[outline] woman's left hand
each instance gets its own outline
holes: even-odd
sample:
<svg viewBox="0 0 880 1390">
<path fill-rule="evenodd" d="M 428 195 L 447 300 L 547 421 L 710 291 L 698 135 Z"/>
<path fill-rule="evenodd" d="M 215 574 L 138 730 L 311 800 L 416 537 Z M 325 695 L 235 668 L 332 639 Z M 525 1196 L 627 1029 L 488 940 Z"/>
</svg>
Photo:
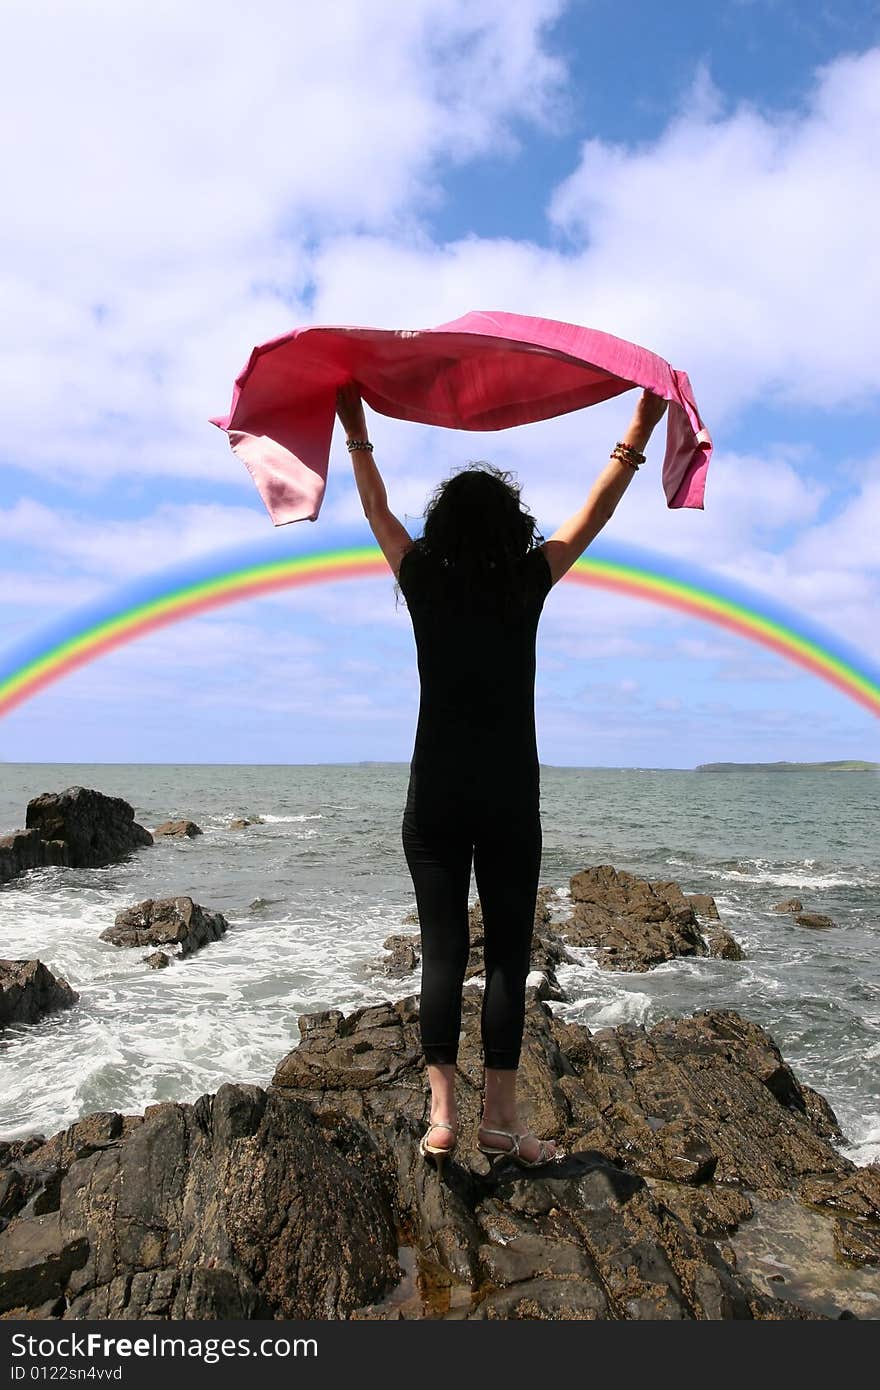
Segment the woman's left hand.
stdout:
<svg viewBox="0 0 880 1390">
<path fill-rule="evenodd" d="M 368 440 L 368 434 L 363 405 L 358 385 L 353 381 L 337 388 L 337 415 L 349 439 Z"/>
</svg>

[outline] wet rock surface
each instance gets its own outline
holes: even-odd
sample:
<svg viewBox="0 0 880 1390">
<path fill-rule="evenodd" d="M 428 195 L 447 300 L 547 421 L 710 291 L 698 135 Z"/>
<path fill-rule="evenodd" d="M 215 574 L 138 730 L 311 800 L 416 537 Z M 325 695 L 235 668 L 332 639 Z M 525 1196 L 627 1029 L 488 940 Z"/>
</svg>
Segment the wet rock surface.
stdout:
<svg viewBox="0 0 880 1390">
<path fill-rule="evenodd" d="M 76 786 L 57 793 L 44 793 L 28 802 L 25 829 L 0 838 L 0 882 L 6 881 L 31 868 L 53 865 L 76 867 L 102 867 L 123 859 L 136 849 L 153 843 L 153 837 L 145 828 L 135 822 L 133 807 L 122 798 L 108 796 L 98 791 Z"/>
<path fill-rule="evenodd" d="M 675 881 L 650 882 L 608 864 L 588 867 L 570 879 L 571 914 L 560 926 L 560 934 L 572 945 L 594 947 L 599 967 L 610 970 L 643 971 L 672 958 L 683 956 L 706 956 L 710 949 L 700 929 L 695 910 Z M 706 895 L 706 907 L 715 903 Z"/>
<path fill-rule="evenodd" d="M 680 956 L 710 956 L 735 961 L 745 958 L 741 947 L 722 925 L 715 901 L 709 894 L 684 894 L 679 884 L 672 880 L 649 881 L 608 865 L 590 866 L 570 878 L 570 894 L 563 896 L 546 884 L 538 892 L 530 969 L 542 972 L 548 980 L 549 997 L 564 998 L 555 976 L 555 966 L 576 960 L 567 947 L 590 947 L 601 969 L 642 972 Z M 415 969 L 420 958 L 418 935 L 394 934 L 383 943 L 390 955 L 382 962 L 385 973 L 398 978 Z M 471 979 L 484 973 L 482 910 L 478 900 L 469 910 L 470 956 L 465 978 Z M 417 913 L 412 912 L 403 921 L 418 923 Z"/>
<path fill-rule="evenodd" d="M 799 912 L 794 915 L 794 921 L 797 925 L 817 930 L 823 930 L 835 928 L 838 925 L 831 918 L 824 914 L 808 912 Z"/>
<path fill-rule="evenodd" d="M 13 1024 L 30 1024 L 57 1010 L 70 1007 L 79 999 L 79 995 L 62 976 L 56 975 L 37 959 L 0 960 L 0 1028 Z"/>
<path fill-rule="evenodd" d="M 582 943 L 608 958 L 607 968 L 645 969 L 671 955 L 707 955 L 726 934 L 709 895 L 685 895 L 673 881 L 647 882 L 604 865 L 574 875 L 570 898 L 546 887 L 539 891 L 519 1089 L 523 1119 L 537 1136 L 555 1139 L 565 1157 L 529 1171 L 502 1157 L 494 1166 L 475 1149 L 483 1079 L 480 1022 L 483 927 L 479 902 L 470 911 L 471 958 L 464 996 L 457 1082 L 460 1136 L 443 1181 L 417 1150 L 431 1109 L 414 994 L 343 1014 L 338 1008 L 299 1018 L 300 1044 L 279 1061 L 270 1086 L 226 1085 L 193 1103 L 151 1105 L 142 1115 L 92 1114 L 59 1134 L 0 1143 L 0 1316 L 8 1318 L 407 1318 L 596 1320 L 801 1319 L 880 1316 L 880 1167 L 858 1168 L 840 1153 L 841 1127 L 826 1100 L 796 1077 L 767 1032 L 728 1009 L 597 1031 L 554 1017 L 542 996 L 561 997 L 554 970 Z M 130 908 L 130 945 L 158 923 L 163 945 L 183 945 L 200 909 L 189 899 L 166 899 Z M 418 961 L 418 936 L 389 937 L 386 967 L 404 976 Z"/>
<path fill-rule="evenodd" d="M 834 1317 L 850 1312 L 854 1285 L 864 1286 L 861 1316 L 870 1315 L 870 1253 L 848 1287 L 835 1261 L 818 1260 L 812 1278 L 797 1277 L 785 1264 L 782 1238 L 771 1225 L 765 1246 L 779 1250 L 780 1281 L 765 1287 L 738 1270 L 730 1234 L 755 1222 L 755 1202 L 789 1201 L 804 1215 L 824 1200 L 827 1229 L 837 1224 L 856 1255 L 848 1224 L 853 1222 L 865 1251 L 880 1232 L 880 1169 L 857 1169 L 834 1147 L 841 1130 L 827 1102 L 796 1079 L 767 1033 L 730 1011 L 711 1011 L 645 1028 L 630 1025 L 596 1032 L 557 1020 L 535 999 L 528 1010 L 520 1085 L 526 1119 L 538 1136 L 556 1138 L 568 1157 L 527 1173 L 503 1159 L 493 1172 L 475 1147 L 480 1100 L 479 989 L 466 988 L 458 1079 L 460 1137 L 443 1185 L 416 1151 L 430 1112 L 419 1048 L 416 997 L 342 1016 L 338 1010 L 300 1019 L 303 1042 L 279 1064 L 272 1086 L 308 1101 L 319 1114 L 354 1117 L 367 1126 L 396 1169 L 399 1219 L 418 1258 L 426 1289 L 447 1291 L 442 1316 L 583 1318 Z M 363 1316 L 401 1316 L 393 1299 L 364 1311 Z M 798 1291 L 796 1301 L 785 1297 L 789 1278 Z"/>
<path fill-rule="evenodd" d="M 854 1167 L 834 1146 L 840 1131 L 828 1104 L 796 1078 L 765 1031 L 731 1011 L 711 1010 L 646 1028 L 629 1025 L 598 1031 L 558 1020 L 534 997 L 527 1011 L 520 1086 L 524 1118 L 538 1136 L 555 1138 L 567 1156 L 531 1171 L 502 1158 L 494 1167 L 474 1147 L 481 1095 L 480 988 L 466 986 L 457 1083 L 460 1119 L 458 1144 L 443 1181 L 417 1151 L 430 1111 L 415 995 L 344 1014 L 336 1009 L 300 1018 L 301 1043 L 280 1061 L 269 1088 L 229 1084 L 189 1105 L 162 1103 L 140 1115 L 96 1114 L 45 1141 L 40 1136 L 0 1145 L 0 1299 L 4 1317 L 315 1318 L 772 1319 L 872 1316 L 880 1217 L 880 1169 Z M 794 1214 L 814 1239 L 810 1265 L 801 1233 L 797 1268 L 786 1263 Z"/>
<path fill-rule="evenodd" d="M 399 1272 L 389 1183 L 366 1130 L 344 1120 L 325 1127 L 304 1104 L 256 1086 L 226 1085 L 190 1105 L 167 1103 L 149 1107 L 143 1116 L 93 1116 L 45 1143 L 7 1146 L 3 1177 L 17 1176 L 13 1191 L 7 1180 L 4 1229 L 0 1233 L 0 1310 L 5 1318 L 25 1316 L 28 1309 L 56 1318 L 336 1318 L 380 1293 Z"/>
<path fill-rule="evenodd" d="M 186 838 L 195 838 L 203 833 L 200 827 L 190 819 L 177 819 L 163 822 L 152 831 L 153 837 Z"/>
<path fill-rule="evenodd" d="M 183 895 L 178 897 L 155 900 L 148 899 L 117 913 L 114 925 L 105 929 L 99 936 L 117 946 L 139 946 L 150 945 L 175 948 L 175 955 L 188 956 L 210 942 L 220 939 L 229 926 L 222 914 L 209 912 L 193 901 L 191 897 Z M 160 968 L 165 963 L 151 956 L 146 958 L 151 965 Z"/>
</svg>

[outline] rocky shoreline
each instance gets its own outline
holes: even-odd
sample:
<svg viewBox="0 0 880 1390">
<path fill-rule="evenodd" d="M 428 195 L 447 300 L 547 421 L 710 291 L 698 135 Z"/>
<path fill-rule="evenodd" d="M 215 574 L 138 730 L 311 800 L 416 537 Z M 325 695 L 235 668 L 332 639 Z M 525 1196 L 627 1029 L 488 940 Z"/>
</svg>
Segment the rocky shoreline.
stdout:
<svg viewBox="0 0 880 1390">
<path fill-rule="evenodd" d="M 503 1159 L 493 1170 L 475 1148 L 482 1068 L 479 1033 L 482 925 L 478 903 L 470 913 L 472 949 L 458 1068 L 459 1140 L 443 1182 L 417 1151 L 430 1109 L 414 993 L 344 1015 L 338 1009 L 299 1018 L 300 1044 L 279 1061 L 269 1086 L 229 1083 L 193 1102 L 152 1104 L 141 1114 L 95 1113 L 54 1135 L 0 1142 L 0 1318 L 276 1319 L 819 1319 L 880 1317 L 880 1166 L 857 1167 L 840 1153 L 844 1137 L 827 1101 L 796 1077 L 765 1030 L 730 1010 L 714 1009 L 645 1026 L 590 1029 L 555 1017 L 547 1001 L 564 998 L 555 969 L 584 946 L 608 970 L 646 970 L 677 955 L 743 957 L 709 897 L 596 864 L 571 877 L 568 896 L 544 885 L 538 899 L 520 1083 L 523 1116 L 538 1135 L 555 1139 L 567 1156 L 528 1173 Z M 120 947 L 145 945 L 151 925 L 182 949 L 171 963 L 185 970 L 185 939 L 209 951 L 227 925 L 189 900 L 152 900 L 128 911 Z M 385 971 L 400 982 L 418 966 L 418 936 L 397 934 L 386 941 Z M 795 915 L 802 903 L 776 905 Z"/>
<path fill-rule="evenodd" d="M 465 989 L 458 1090 L 462 1133 L 443 1183 L 417 1152 L 428 1110 L 415 995 L 342 1015 L 338 1010 L 299 1019 L 302 1041 L 279 1064 L 269 1086 L 228 1084 L 190 1104 L 161 1103 L 139 1115 L 93 1114 L 55 1135 L 0 1144 L 0 1315 L 4 1318 L 357 1318 L 802 1319 L 877 1316 L 880 1251 L 880 1169 L 856 1167 L 839 1153 L 837 1120 L 822 1097 L 798 1081 L 765 1031 L 731 1011 L 713 1010 L 643 1028 L 630 1025 L 598 1031 L 560 1021 L 533 995 L 528 1008 L 521 1075 L 524 1110 L 536 1132 L 557 1139 L 567 1157 L 528 1173 L 503 1160 L 493 1171 L 473 1145 L 480 1101 L 479 986 Z M 786 1234 L 799 1223 L 807 1235 L 796 1264 L 787 1255 Z"/>
</svg>

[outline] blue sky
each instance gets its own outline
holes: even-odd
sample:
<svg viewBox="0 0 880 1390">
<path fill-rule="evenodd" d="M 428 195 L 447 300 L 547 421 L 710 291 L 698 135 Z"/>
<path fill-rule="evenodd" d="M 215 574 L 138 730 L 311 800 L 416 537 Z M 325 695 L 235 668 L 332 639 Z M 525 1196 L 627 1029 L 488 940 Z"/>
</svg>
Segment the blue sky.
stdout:
<svg viewBox="0 0 880 1390">
<path fill-rule="evenodd" d="M 313 8 L 286 3 L 161 5 L 72 3 L 54 18 L 50 36 L 34 6 L 13 0 L 6 14 L 12 61 L 4 85 L 7 185 L 17 190 L 1 226 L 5 427 L 0 451 L 0 646 L 7 647 L 90 601 L 183 560 L 258 540 L 286 555 L 309 543 L 370 542 L 339 435 L 319 521 L 274 529 L 247 473 L 207 417 L 227 410 L 233 380 L 254 345 L 305 322 L 424 327 L 485 307 L 569 319 L 645 344 L 688 373 L 715 444 L 703 511 L 668 511 L 659 484 L 665 423 L 603 536 L 681 558 L 782 601 L 879 663 L 880 515 L 878 200 L 874 142 L 880 116 L 880 12 L 876 4 L 733 0 L 714 5 L 542 0 L 377 0 Z M 419 702 L 412 629 L 387 575 L 243 603 L 153 634 L 61 680 L 0 722 L 0 759 L 25 761 L 302 762 L 409 759 Z M 686 767 L 712 760 L 880 758 L 876 719 L 835 689 L 753 643 L 650 604 L 563 584 L 549 595 L 539 634 L 536 704 L 541 761 L 558 765 Z M 545 536 L 582 503 L 635 403 L 633 393 L 585 412 L 513 431 L 477 436 L 370 418 L 391 506 L 414 533 L 435 481 L 472 457 L 514 469 Z"/>
</svg>

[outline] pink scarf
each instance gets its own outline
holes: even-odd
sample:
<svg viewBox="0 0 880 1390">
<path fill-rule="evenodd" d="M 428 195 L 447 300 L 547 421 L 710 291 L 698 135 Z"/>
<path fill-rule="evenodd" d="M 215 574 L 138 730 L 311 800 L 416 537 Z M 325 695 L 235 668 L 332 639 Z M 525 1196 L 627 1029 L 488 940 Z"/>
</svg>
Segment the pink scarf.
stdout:
<svg viewBox="0 0 880 1390">
<path fill-rule="evenodd" d="M 497 430 L 562 415 L 643 386 L 669 401 L 662 482 L 668 508 L 703 508 L 705 480 L 712 451 L 711 436 L 701 420 L 687 374 L 649 351 L 610 334 L 559 321 L 502 312 L 473 312 L 435 329 L 411 330 L 315 326 L 299 328 L 254 348 L 235 383 L 230 414 L 210 421 L 226 432 L 233 452 L 245 463 L 275 526 L 318 516 L 325 490 L 338 385 L 355 380 L 368 407 L 390 417 L 460 430 Z"/>
</svg>

